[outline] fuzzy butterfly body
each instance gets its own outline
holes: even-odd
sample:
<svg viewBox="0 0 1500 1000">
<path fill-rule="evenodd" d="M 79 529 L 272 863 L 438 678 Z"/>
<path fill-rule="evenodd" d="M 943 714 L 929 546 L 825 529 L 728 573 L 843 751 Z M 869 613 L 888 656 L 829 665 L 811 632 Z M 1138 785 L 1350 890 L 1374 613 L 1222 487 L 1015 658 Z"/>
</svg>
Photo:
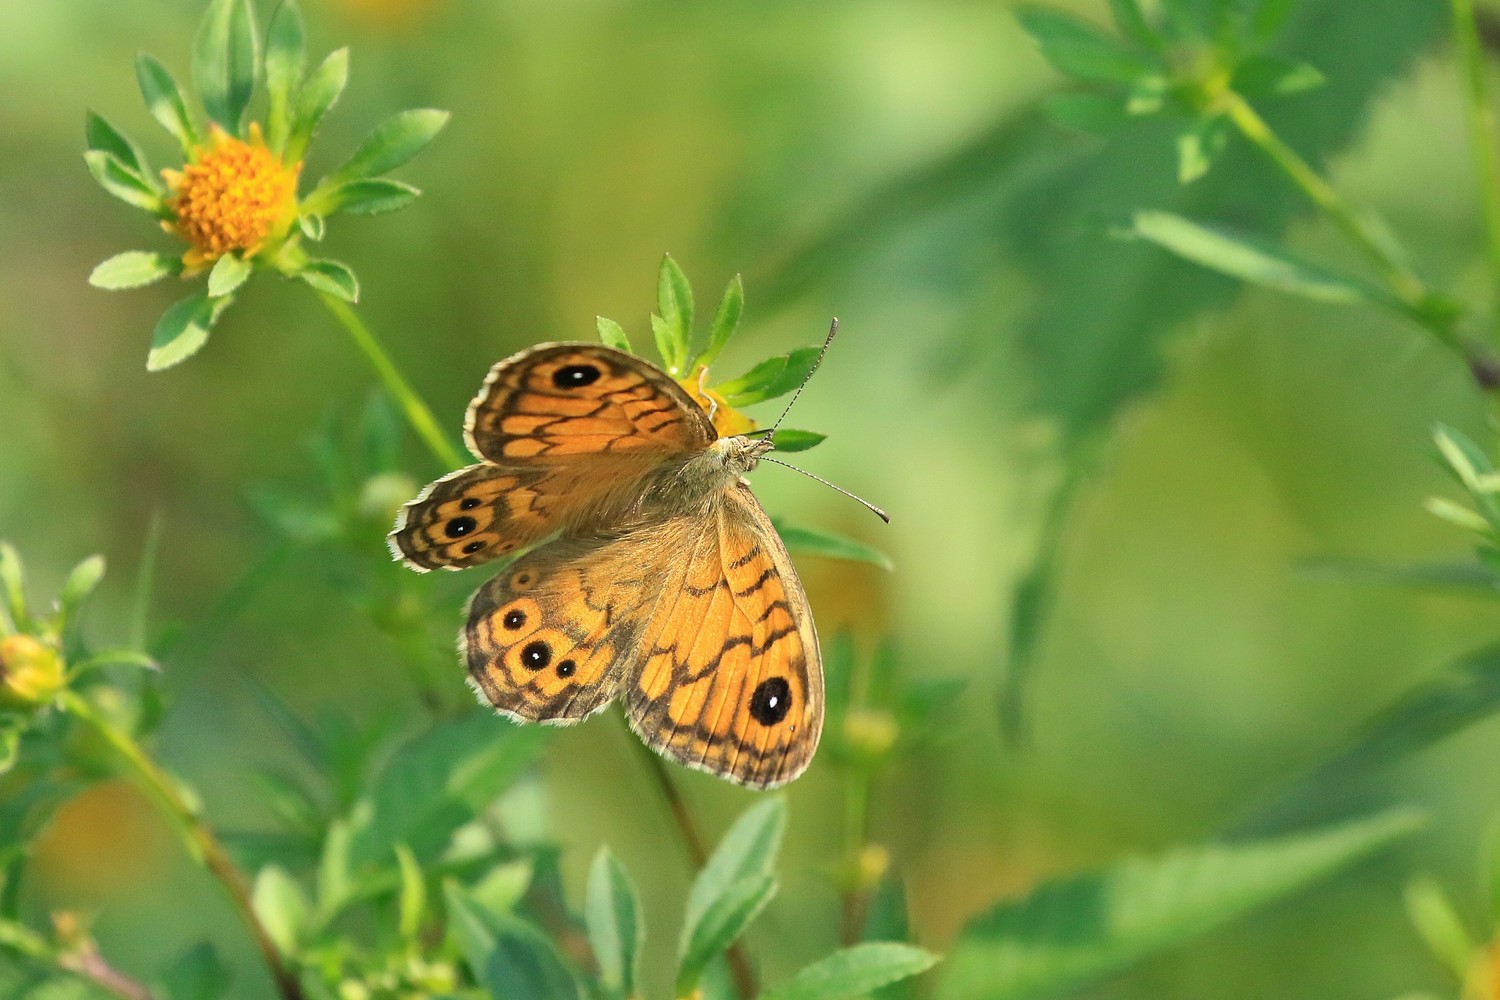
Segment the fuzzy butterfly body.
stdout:
<svg viewBox="0 0 1500 1000">
<path fill-rule="evenodd" d="M 595 344 L 545 344 L 497 363 L 467 413 L 465 440 L 480 462 L 435 481 L 404 508 L 390 537 L 393 552 L 416 570 L 464 568 L 530 548 L 474 594 L 459 642 L 472 683 L 499 712 L 521 721 L 570 724 L 621 700 L 631 726 L 651 748 L 674 760 L 759 789 L 784 784 L 803 772 L 817 747 L 824 712 L 821 662 L 811 612 L 785 547 L 742 478 L 772 446 L 768 439 L 717 436 L 707 414 L 665 373 L 633 355 Z"/>
</svg>

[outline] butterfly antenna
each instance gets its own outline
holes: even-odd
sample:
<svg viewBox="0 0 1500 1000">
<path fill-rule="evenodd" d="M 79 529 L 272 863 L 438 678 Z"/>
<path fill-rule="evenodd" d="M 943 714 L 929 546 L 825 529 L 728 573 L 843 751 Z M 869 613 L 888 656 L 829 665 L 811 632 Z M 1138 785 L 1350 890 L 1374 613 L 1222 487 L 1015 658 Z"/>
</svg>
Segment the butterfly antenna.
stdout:
<svg viewBox="0 0 1500 1000">
<path fill-rule="evenodd" d="M 801 394 L 811 377 L 819 368 L 828 349 L 838 330 L 839 322 L 835 316 L 832 321 L 827 335 L 818 355 L 808 373 L 796 390 L 780 416 L 767 433 L 773 435 Z"/>
<path fill-rule="evenodd" d="M 768 462 L 790 469 L 821 483 L 850 498 L 861 504 L 880 518 L 886 523 L 890 523 L 890 517 L 884 510 L 853 493 L 801 468 L 772 458 L 762 457 L 760 461 Z"/>
</svg>

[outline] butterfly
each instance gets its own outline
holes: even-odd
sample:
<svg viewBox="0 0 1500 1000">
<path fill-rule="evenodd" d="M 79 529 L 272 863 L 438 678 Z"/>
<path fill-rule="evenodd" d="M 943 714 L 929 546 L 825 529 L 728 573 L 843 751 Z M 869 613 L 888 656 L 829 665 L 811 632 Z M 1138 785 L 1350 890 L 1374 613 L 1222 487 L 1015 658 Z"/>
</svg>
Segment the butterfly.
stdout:
<svg viewBox="0 0 1500 1000">
<path fill-rule="evenodd" d="M 824 714 L 824 687 L 818 640 L 807 598 L 780 537 L 743 478 L 774 445 L 768 436 L 718 436 L 708 413 L 669 375 L 639 357 L 596 343 L 550 343 L 533 347 L 495 364 L 465 415 L 465 443 L 479 462 L 434 481 L 402 509 L 388 539 L 394 556 L 418 571 L 464 568 L 523 552 L 471 597 L 459 643 L 472 687 L 500 713 L 517 721 L 570 725 L 619 701 L 632 728 L 649 747 L 672 760 L 754 788 L 771 788 L 795 779 L 806 769 L 818 744 Z"/>
</svg>

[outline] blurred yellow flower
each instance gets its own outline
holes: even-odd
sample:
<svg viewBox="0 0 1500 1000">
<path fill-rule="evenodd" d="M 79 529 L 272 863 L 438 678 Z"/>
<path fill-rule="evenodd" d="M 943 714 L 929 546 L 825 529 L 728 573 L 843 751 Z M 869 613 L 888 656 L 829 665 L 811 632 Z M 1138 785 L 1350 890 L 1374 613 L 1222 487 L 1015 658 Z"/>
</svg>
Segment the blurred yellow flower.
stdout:
<svg viewBox="0 0 1500 1000">
<path fill-rule="evenodd" d="M 706 386 L 707 367 L 700 365 L 686 378 L 677 381 L 689 395 L 712 419 L 717 434 L 721 437 L 730 437 L 747 433 L 756 427 L 755 421 L 731 406 L 720 393 Z"/>
</svg>

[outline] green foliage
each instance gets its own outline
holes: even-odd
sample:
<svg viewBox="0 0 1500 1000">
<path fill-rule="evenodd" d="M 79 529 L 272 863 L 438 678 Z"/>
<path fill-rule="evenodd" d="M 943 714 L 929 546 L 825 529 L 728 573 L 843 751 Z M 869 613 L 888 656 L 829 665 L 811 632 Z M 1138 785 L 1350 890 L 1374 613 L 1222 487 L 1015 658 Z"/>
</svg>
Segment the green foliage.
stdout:
<svg viewBox="0 0 1500 1000">
<path fill-rule="evenodd" d="M 937 956 L 920 948 L 899 943 L 884 942 L 859 944 L 842 950 L 802 970 L 789 982 L 762 994 L 761 1000 L 840 1000 L 869 994 L 883 986 L 924 972 L 937 962 Z"/>
<path fill-rule="evenodd" d="M 250 0 L 213 0 L 201 23 L 193 53 L 192 68 L 193 81 L 209 117 L 231 135 L 243 135 L 242 119 L 259 82 L 261 67 L 259 37 Z"/>
<path fill-rule="evenodd" d="M 962 932 L 944 965 L 938 997 L 977 1000 L 1016 1000 L 1047 995 L 1083 984 L 1147 955 L 1176 945 L 1250 909 L 1313 882 L 1410 834 L 1418 824 L 1410 812 L 1396 812 L 1273 840 L 1183 849 L 1154 860 L 1130 860 L 1102 872 L 1045 883 L 1020 902 L 1002 905 L 975 919 Z"/>
<path fill-rule="evenodd" d="M 596 855 L 589 873 L 585 914 L 591 947 L 599 966 L 601 984 L 615 997 L 631 997 L 638 995 L 637 974 L 645 941 L 645 929 L 638 893 L 628 874 L 616 857 L 605 848 Z"/>
</svg>

